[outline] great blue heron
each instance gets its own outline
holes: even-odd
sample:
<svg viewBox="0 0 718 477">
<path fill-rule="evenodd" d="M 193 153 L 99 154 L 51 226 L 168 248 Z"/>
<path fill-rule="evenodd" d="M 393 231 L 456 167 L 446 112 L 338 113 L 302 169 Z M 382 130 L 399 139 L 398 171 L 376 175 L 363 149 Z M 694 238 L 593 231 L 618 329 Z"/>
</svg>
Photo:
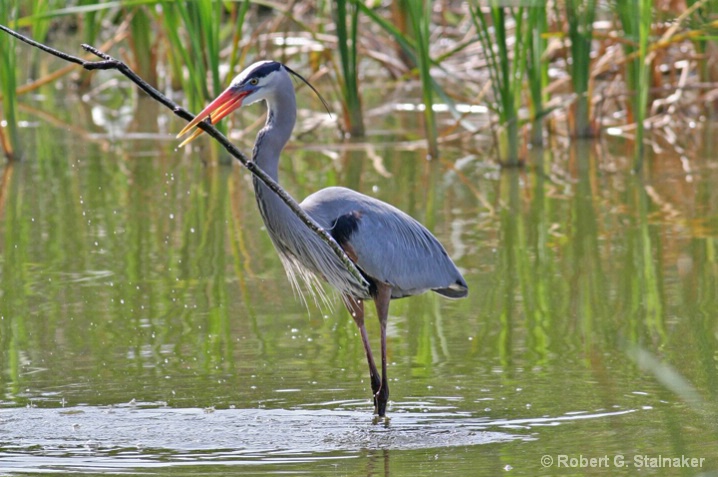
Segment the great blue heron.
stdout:
<svg viewBox="0 0 718 477">
<path fill-rule="evenodd" d="M 387 203 L 343 187 L 329 187 L 309 195 L 300 205 L 319 225 L 327 230 L 356 265 L 368 283 L 368 287 L 351 274 L 327 244 L 305 225 L 275 193 L 255 177 L 253 183 L 257 203 L 268 232 L 293 286 L 301 292 L 298 281 L 302 280 L 309 290 L 318 290 L 321 296 L 321 280 L 325 280 L 340 292 L 344 302 L 359 329 L 368 362 L 376 415 L 385 416 L 389 393 L 387 373 L 386 328 L 390 300 L 418 294 L 431 290 L 451 298 L 465 297 L 468 292 L 467 284 L 441 244 L 425 227 L 408 215 Z M 289 73 L 306 80 L 283 64 L 273 61 L 261 61 L 249 66 L 232 81 L 229 87 L 189 123 L 178 136 L 182 136 L 207 117 L 215 123 L 239 107 L 264 100 L 268 109 L 265 126 L 257 133 L 252 160 L 276 181 L 280 154 L 292 133 L 296 118 L 295 90 Z M 364 322 L 364 300 L 374 300 L 381 328 L 381 377 L 374 362 Z M 182 145 L 196 138 L 202 131 L 198 128 Z"/>
</svg>

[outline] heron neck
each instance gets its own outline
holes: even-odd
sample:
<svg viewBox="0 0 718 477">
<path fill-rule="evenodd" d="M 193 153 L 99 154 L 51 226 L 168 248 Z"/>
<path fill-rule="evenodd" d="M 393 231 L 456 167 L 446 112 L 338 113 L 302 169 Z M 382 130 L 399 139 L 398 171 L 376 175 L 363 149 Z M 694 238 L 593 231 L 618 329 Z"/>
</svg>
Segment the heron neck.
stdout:
<svg viewBox="0 0 718 477">
<path fill-rule="evenodd" d="M 278 167 L 280 155 L 291 135 L 296 121 L 296 103 L 294 91 L 290 81 L 289 88 L 277 90 L 272 96 L 267 98 L 267 118 L 264 126 L 257 134 L 253 152 L 253 160 L 269 175 L 278 182 Z"/>
<path fill-rule="evenodd" d="M 271 97 L 266 100 L 268 109 L 266 123 L 257 135 L 253 152 L 253 161 L 266 173 L 278 183 L 278 166 L 280 155 L 290 136 L 296 120 L 296 106 L 293 88 L 289 79 L 289 88 L 281 88 Z M 266 226 L 273 233 L 269 236 L 285 236 L 298 219 L 287 205 L 265 184 L 255 176 L 253 182 L 257 204 Z"/>
</svg>

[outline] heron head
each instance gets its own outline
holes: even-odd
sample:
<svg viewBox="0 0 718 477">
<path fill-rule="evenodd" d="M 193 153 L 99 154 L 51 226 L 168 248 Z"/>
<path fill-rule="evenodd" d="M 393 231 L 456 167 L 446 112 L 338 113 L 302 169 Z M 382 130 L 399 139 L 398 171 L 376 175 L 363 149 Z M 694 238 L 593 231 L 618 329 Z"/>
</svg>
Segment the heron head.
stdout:
<svg viewBox="0 0 718 477">
<path fill-rule="evenodd" d="M 233 79 L 228 88 L 215 99 L 206 107 L 189 123 L 183 129 L 177 136 L 178 138 L 184 135 L 206 118 L 210 118 L 211 123 L 215 124 L 235 110 L 244 105 L 248 105 L 265 99 L 279 88 L 286 85 L 282 80 L 286 81 L 287 73 L 291 73 L 307 84 L 320 98 L 327 109 L 327 104 L 312 85 L 300 75 L 281 63 L 274 61 L 260 61 L 249 66 Z M 179 147 L 186 145 L 200 135 L 203 131 L 198 128 L 186 139 L 181 143 Z"/>
</svg>

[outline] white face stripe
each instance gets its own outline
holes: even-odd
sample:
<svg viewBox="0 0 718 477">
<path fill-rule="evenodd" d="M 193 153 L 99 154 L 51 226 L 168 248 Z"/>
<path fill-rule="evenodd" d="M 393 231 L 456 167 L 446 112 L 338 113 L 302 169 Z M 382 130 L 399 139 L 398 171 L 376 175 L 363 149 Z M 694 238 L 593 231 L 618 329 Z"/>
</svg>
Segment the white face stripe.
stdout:
<svg viewBox="0 0 718 477">
<path fill-rule="evenodd" d="M 249 77 L 256 77 L 259 81 L 258 86 L 264 86 L 274 74 L 282 67 L 281 63 L 269 60 L 254 63 L 248 67 L 232 80 L 230 87 L 239 87 L 244 84 Z"/>
</svg>

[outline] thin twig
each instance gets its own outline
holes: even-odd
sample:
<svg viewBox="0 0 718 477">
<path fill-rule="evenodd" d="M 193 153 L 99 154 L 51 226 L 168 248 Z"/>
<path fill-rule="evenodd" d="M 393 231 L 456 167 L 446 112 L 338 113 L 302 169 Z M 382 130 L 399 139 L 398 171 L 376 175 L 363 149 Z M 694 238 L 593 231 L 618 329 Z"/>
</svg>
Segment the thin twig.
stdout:
<svg viewBox="0 0 718 477">
<path fill-rule="evenodd" d="M 228 140 L 227 138 L 208 122 L 202 121 L 197 126 L 213 138 L 254 175 L 279 196 L 303 223 L 329 245 L 337 256 L 358 282 L 368 289 L 368 284 L 354 264 L 341 247 L 325 229 L 315 222 L 283 188 Z M 34 47 L 69 62 L 77 64 L 90 71 L 95 70 L 117 70 L 134 83 L 149 96 L 171 110 L 177 116 L 188 121 L 194 120 L 194 115 L 172 101 L 137 75 L 128 65 L 89 45 L 83 43 L 82 48 L 99 57 L 102 61 L 89 61 L 63 52 L 31 39 L 0 24 L 1 30 Z"/>
<path fill-rule="evenodd" d="M 57 80 L 61 77 L 77 68 L 81 64 L 77 64 L 73 63 L 51 73 L 36 80 L 16 88 L 15 93 L 16 97 L 33 91 L 46 84 Z M 128 33 L 122 32 L 115 35 L 115 37 L 104 43 L 101 49 L 105 49 L 109 48 L 126 37 Z M 3 101 L 3 97 L 0 93 L 0 101 Z"/>
</svg>

